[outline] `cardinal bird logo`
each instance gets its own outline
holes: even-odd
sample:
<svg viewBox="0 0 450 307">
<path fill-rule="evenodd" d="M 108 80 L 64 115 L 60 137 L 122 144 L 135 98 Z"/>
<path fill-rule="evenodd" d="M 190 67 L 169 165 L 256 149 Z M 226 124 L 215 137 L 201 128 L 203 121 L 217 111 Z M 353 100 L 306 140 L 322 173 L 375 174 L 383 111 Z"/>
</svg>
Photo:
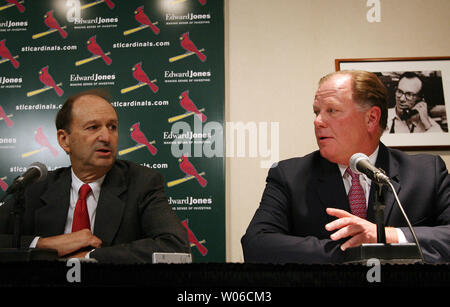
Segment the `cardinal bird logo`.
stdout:
<svg viewBox="0 0 450 307">
<path fill-rule="evenodd" d="M 13 122 L 6 114 L 3 108 L 2 107 L 1 105 L 0 107 L 0 120 L 4 120 L 6 124 L 8 127 L 12 127 L 14 123 Z"/>
<path fill-rule="evenodd" d="M 190 247 L 195 246 L 202 255 L 203 256 L 205 256 L 206 255 L 208 251 L 206 247 L 203 244 L 202 246 L 202 242 L 204 243 L 205 241 L 199 241 L 196 237 L 195 235 L 189 227 L 188 224 L 188 219 L 186 219 L 182 221 L 182 224 L 186 229 L 188 233 L 188 239 L 191 245 L 192 246 Z"/>
<path fill-rule="evenodd" d="M 132 68 L 133 73 L 132 74 L 135 79 L 141 84 L 147 84 L 153 92 L 154 93 L 156 93 L 159 89 L 159 87 L 157 85 L 153 83 L 145 72 L 142 68 L 142 62 L 138 63 Z"/>
<path fill-rule="evenodd" d="M 157 152 L 157 148 L 152 145 L 148 140 L 144 134 L 140 129 L 140 122 L 133 124 L 131 128 L 130 129 L 130 135 L 133 140 L 138 144 L 140 144 L 145 145 L 152 155 L 155 155 Z"/>
<path fill-rule="evenodd" d="M 48 148 L 53 156 L 56 157 L 58 156 L 58 152 L 50 143 L 47 138 L 44 134 L 42 130 L 42 127 L 40 127 L 35 131 L 35 135 L 34 138 L 37 143 L 43 147 Z"/>
<path fill-rule="evenodd" d="M 154 24 L 153 24 L 149 18 L 144 12 L 143 10 L 144 6 L 140 6 L 134 12 L 136 21 L 146 28 L 148 27 L 152 30 L 154 34 L 158 35 L 160 33 L 160 29 Z"/>
<path fill-rule="evenodd" d="M 58 31 L 60 35 L 62 38 L 66 38 L 68 35 L 66 31 L 62 28 L 61 27 L 58 22 L 54 17 L 53 14 L 53 10 L 51 10 L 44 15 L 44 23 L 51 29 Z"/>
<path fill-rule="evenodd" d="M 181 108 L 182 107 L 188 112 L 192 112 L 196 114 L 199 119 L 203 122 L 205 122 L 207 118 L 202 112 L 200 112 L 194 103 L 190 98 L 189 95 L 189 91 L 185 91 L 179 96 Z"/>
<path fill-rule="evenodd" d="M 25 11 L 25 7 L 20 3 L 23 3 L 23 1 L 11 0 L 5 0 L 10 4 L 5 5 L 1 7 L 0 6 L 0 10 L 15 6 L 21 14 L 22 13 Z"/>
<path fill-rule="evenodd" d="M 6 191 L 8 187 L 7 183 L 4 181 L 8 178 L 6 176 L 1 178 L 0 179 L 0 189 L 1 187 L 2 191 Z"/>
<path fill-rule="evenodd" d="M 47 88 L 53 88 L 57 94 L 58 96 L 62 96 L 64 92 L 56 83 L 48 71 L 49 70 L 49 66 L 46 66 L 40 70 L 39 73 L 39 79 L 46 87 Z"/>
<path fill-rule="evenodd" d="M 2 59 L 1 63 L 8 61 L 10 61 L 14 68 L 16 69 L 18 68 L 20 64 L 19 63 L 11 54 L 9 50 L 6 45 L 6 39 L 4 39 L 0 41 L 0 55 Z"/>
<path fill-rule="evenodd" d="M 107 55 L 105 54 L 100 46 L 97 42 L 96 39 L 96 35 L 93 35 L 87 42 L 88 46 L 87 47 L 88 50 L 92 53 L 94 57 L 101 57 L 107 65 L 110 65 L 112 63 L 112 59 Z"/>
<path fill-rule="evenodd" d="M 198 49 L 191 39 L 189 37 L 189 32 L 186 32 L 180 37 L 181 43 L 180 43 L 182 48 L 183 48 L 188 52 L 192 52 L 196 54 L 200 61 L 205 62 L 207 57 L 201 52 Z"/>
<path fill-rule="evenodd" d="M 204 188 L 207 184 L 207 180 L 202 177 L 197 171 L 193 165 L 188 159 L 186 155 L 182 155 L 180 159 L 179 160 L 180 164 L 179 165 L 180 169 L 188 176 L 192 176 L 196 178 L 199 184 Z"/>
</svg>

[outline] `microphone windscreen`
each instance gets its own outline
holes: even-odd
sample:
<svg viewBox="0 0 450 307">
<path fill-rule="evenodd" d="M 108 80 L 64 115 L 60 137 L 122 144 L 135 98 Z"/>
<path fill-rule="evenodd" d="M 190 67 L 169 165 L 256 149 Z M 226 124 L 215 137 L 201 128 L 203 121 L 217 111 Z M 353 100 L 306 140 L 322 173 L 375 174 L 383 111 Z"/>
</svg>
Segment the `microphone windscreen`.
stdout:
<svg viewBox="0 0 450 307">
<path fill-rule="evenodd" d="M 28 169 L 33 168 L 37 169 L 39 171 L 40 175 L 37 181 L 41 181 L 45 179 L 47 177 L 48 171 L 47 166 L 42 163 L 39 162 L 35 162 L 31 164 Z"/>
<path fill-rule="evenodd" d="M 356 153 L 352 155 L 349 161 L 349 163 L 350 169 L 355 173 L 360 174 L 362 173 L 358 170 L 357 166 L 360 161 L 365 160 L 369 161 L 369 159 L 365 154 L 361 153 Z"/>
</svg>

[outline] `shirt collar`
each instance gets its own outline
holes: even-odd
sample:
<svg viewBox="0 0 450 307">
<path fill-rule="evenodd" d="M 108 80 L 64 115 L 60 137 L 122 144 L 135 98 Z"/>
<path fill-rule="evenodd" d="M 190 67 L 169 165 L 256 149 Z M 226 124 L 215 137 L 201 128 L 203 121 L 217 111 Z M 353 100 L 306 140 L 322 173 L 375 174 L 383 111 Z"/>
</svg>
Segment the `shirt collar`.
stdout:
<svg viewBox="0 0 450 307">
<path fill-rule="evenodd" d="M 377 158 L 379 150 L 379 145 L 378 145 L 374 152 L 368 157 L 371 164 L 374 165 L 375 165 Z M 341 174 L 342 178 L 344 176 L 345 172 L 348 167 L 348 165 L 346 165 L 338 164 Z M 367 176 L 363 174 L 363 176 L 366 181 L 370 181 L 370 180 Z"/>
<path fill-rule="evenodd" d="M 98 201 L 100 192 L 101 186 L 106 176 L 107 175 L 105 175 L 95 181 L 89 183 L 89 187 L 90 186 L 92 191 L 92 195 L 94 196 L 95 201 Z M 72 167 L 71 169 L 72 181 L 71 188 L 75 191 L 76 191 L 77 196 L 79 190 L 84 183 L 84 182 L 79 179 L 74 173 Z"/>
</svg>

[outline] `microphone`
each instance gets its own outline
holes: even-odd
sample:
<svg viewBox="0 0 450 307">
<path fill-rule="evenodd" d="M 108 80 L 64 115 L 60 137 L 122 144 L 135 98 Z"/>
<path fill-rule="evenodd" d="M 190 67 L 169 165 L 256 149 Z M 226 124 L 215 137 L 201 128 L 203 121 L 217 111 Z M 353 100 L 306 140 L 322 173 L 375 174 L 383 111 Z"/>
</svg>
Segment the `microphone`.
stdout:
<svg viewBox="0 0 450 307">
<path fill-rule="evenodd" d="M 366 155 L 362 153 L 356 153 L 351 156 L 349 163 L 350 169 L 354 172 L 360 174 L 364 174 L 374 181 L 378 183 L 389 183 L 390 181 L 389 177 L 384 174 L 386 173 L 382 170 L 377 168 L 373 165 L 371 163 Z"/>
<path fill-rule="evenodd" d="M 22 175 L 17 177 L 14 181 L 8 188 L 4 194 L 7 195 L 16 192 L 19 188 L 23 188 L 32 183 L 38 181 L 45 179 L 47 175 L 47 167 L 43 164 L 39 162 L 34 162 L 28 167 L 26 172 Z"/>
</svg>

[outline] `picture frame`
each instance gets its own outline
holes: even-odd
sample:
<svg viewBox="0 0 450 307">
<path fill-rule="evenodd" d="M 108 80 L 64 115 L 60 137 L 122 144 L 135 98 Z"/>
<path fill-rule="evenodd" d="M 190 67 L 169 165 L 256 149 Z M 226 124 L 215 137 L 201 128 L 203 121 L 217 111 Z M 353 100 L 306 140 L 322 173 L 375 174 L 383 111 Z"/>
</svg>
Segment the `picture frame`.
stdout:
<svg viewBox="0 0 450 307">
<path fill-rule="evenodd" d="M 404 150 L 437 150 L 450 149 L 450 139 L 448 119 L 450 112 L 450 55 L 440 57 L 408 57 L 386 58 L 361 58 L 335 59 L 335 71 L 346 70 L 362 70 L 374 72 L 384 84 L 388 91 L 388 119 L 387 128 L 380 140 L 387 146 Z"/>
</svg>

